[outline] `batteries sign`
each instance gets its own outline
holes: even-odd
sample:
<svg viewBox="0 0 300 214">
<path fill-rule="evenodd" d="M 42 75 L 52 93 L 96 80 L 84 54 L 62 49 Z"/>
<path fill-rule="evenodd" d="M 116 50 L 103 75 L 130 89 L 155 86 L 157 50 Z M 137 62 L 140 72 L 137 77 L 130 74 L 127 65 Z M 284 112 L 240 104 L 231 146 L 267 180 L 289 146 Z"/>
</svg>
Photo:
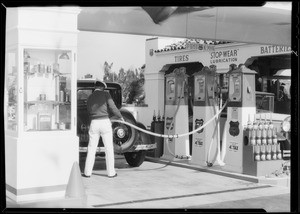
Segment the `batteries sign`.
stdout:
<svg viewBox="0 0 300 214">
<path fill-rule="evenodd" d="M 264 46 L 260 47 L 260 54 L 268 54 L 281 53 L 290 52 L 291 50 L 291 48 L 286 46 L 280 46 L 270 45 L 268 46 Z"/>
</svg>

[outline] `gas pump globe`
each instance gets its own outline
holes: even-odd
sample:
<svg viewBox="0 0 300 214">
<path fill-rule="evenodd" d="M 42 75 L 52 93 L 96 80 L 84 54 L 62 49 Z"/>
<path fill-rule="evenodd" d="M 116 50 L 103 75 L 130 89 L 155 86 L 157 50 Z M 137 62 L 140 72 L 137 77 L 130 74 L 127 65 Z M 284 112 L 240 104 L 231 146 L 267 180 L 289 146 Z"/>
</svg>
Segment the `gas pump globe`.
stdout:
<svg viewBox="0 0 300 214">
<path fill-rule="evenodd" d="M 215 86 L 216 66 L 211 66 L 210 68 L 205 66 L 202 70 L 194 74 L 194 96 L 193 119 L 193 129 L 197 129 L 210 119 L 217 113 L 216 110 L 217 103 L 215 99 Z M 217 154 L 217 145 L 218 143 L 216 126 L 218 121 L 214 120 L 205 127 L 194 134 L 193 133 L 192 156 L 191 163 L 203 166 L 207 166 L 207 162 L 212 162 L 214 158 Z"/>
<path fill-rule="evenodd" d="M 171 73 L 166 75 L 165 78 L 165 123 L 164 134 L 168 135 L 181 134 L 189 132 L 188 121 L 188 100 L 187 85 L 187 80 L 186 67 L 181 67 L 176 69 Z M 172 160 L 175 159 L 175 156 L 189 156 L 189 136 L 177 138 L 166 138 L 164 141 L 164 153 L 162 157 L 164 159 Z"/>
<path fill-rule="evenodd" d="M 243 65 L 241 65 L 237 68 L 234 68 L 228 72 L 229 78 L 229 89 L 227 109 L 227 119 L 224 130 L 226 136 L 225 140 L 226 146 L 226 155 L 224 160 L 225 164 L 224 169 L 235 172 L 242 173 L 243 171 L 243 142 L 244 138 L 243 129 L 246 125 L 249 117 L 253 118 L 256 113 L 255 88 L 255 76 L 256 72 L 247 68 Z"/>
</svg>

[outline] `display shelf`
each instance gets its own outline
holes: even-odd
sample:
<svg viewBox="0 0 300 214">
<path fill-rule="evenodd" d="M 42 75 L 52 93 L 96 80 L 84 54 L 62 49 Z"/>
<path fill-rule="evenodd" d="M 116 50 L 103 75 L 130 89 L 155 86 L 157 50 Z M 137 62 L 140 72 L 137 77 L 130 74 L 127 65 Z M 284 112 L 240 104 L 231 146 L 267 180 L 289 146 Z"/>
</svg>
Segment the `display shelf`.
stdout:
<svg viewBox="0 0 300 214">
<path fill-rule="evenodd" d="M 255 143 L 255 145 L 251 145 L 251 134 L 249 130 L 244 130 L 244 135 L 243 158 L 243 174 L 251 175 L 256 176 L 263 176 L 271 173 L 279 169 L 284 161 L 282 158 L 282 151 L 278 149 L 280 145 L 279 142 L 275 143 L 272 139 L 272 143 L 263 144 L 263 143 L 259 144 Z M 254 158 L 258 155 L 258 159 Z M 269 154 L 269 158 L 267 157 Z"/>
<path fill-rule="evenodd" d="M 62 102 L 49 100 L 41 101 L 43 100 L 39 100 L 35 101 L 28 101 L 24 103 L 28 104 L 32 104 L 30 105 L 37 104 L 45 104 L 60 105 L 69 105 L 72 103 L 68 102 Z"/>
<path fill-rule="evenodd" d="M 30 132 L 34 132 L 39 131 L 39 132 L 43 131 L 47 132 L 51 131 L 49 132 L 53 131 L 51 132 L 58 131 L 70 131 L 67 129 L 60 129 L 59 128 L 55 129 L 43 130 L 29 129 L 25 131 Z"/>
<path fill-rule="evenodd" d="M 42 75 L 53 75 L 55 77 L 60 76 L 71 75 L 71 73 L 67 73 L 53 72 L 46 72 L 42 73 L 34 72 L 35 73 L 28 72 L 24 72 L 24 74 L 28 77 L 40 75 L 44 76 Z M 14 76 L 12 75 L 11 75 L 9 76 Z"/>
<path fill-rule="evenodd" d="M 254 160 L 254 158 L 255 150 L 253 146 L 245 146 L 243 150 L 243 155 L 244 153 L 243 160 L 243 174 L 245 174 L 255 176 L 264 176 L 272 173 L 281 168 L 282 164 L 286 161 L 282 159 L 278 159 L 264 160 L 265 161 L 260 160 L 258 161 Z"/>
<path fill-rule="evenodd" d="M 47 105 L 71 105 L 71 103 L 69 102 L 62 102 L 50 100 L 37 100 L 35 101 L 26 101 L 25 104 L 30 105 L 42 104 Z"/>
</svg>

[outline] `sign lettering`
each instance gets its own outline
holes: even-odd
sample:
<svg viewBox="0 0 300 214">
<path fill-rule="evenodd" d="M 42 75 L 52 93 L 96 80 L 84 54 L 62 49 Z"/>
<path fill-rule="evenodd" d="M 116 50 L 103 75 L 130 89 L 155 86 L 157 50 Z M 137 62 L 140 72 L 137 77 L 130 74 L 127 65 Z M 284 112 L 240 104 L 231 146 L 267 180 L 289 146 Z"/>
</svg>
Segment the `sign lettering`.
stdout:
<svg viewBox="0 0 300 214">
<path fill-rule="evenodd" d="M 197 146 L 202 147 L 203 145 L 203 140 L 199 138 L 196 138 L 196 141 L 194 142 L 195 146 Z"/>
<path fill-rule="evenodd" d="M 187 43 L 186 45 L 186 49 L 189 50 L 196 50 L 209 51 L 213 51 L 215 50 L 213 45 L 205 44 L 201 44 L 193 42 L 191 43 Z"/>
<path fill-rule="evenodd" d="M 180 62 L 189 61 L 189 55 L 179 55 L 181 56 L 177 56 L 173 57 L 175 58 L 175 62 Z"/>
<path fill-rule="evenodd" d="M 290 52 L 291 50 L 291 48 L 286 46 L 279 46 L 272 45 L 268 46 L 264 46 L 260 47 L 260 53 L 263 54 L 271 54 L 275 53 Z"/>
<path fill-rule="evenodd" d="M 230 50 L 216 51 L 210 53 L 210 63 L 213 64 L 220 63 L 235 62 L 237 61 L 238 53 L 238 49 L 234 49 Z"/>
<path fill-rule="evenodd" d="M 239 149 L 238 143 L 234 142 L 230 142 L 229 149 L 229 151 L 237 152 Z"/>
</svg>

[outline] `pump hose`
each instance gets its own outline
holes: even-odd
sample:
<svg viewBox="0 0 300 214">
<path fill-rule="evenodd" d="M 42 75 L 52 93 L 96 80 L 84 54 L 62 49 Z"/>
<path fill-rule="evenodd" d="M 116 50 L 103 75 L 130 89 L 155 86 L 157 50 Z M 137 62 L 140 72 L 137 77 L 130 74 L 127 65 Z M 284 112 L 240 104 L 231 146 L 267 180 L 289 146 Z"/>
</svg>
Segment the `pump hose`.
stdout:
<svg viewBox="0 0 300 214">
<path fill-rule="evenodd" d="M 217 119 L 216 124 L 214 131 L 212 135 L 212 137 L 209 147 L 207 156 L 207 160 L 206 162 L 209 167 L 213 166 L 213 163 L 214 161 L 209 162 L 211 161 L 209 161 L 210 157 L 210 156 L 212 145 L 213 144 L 216 131 L 218 131 L 219 119 Z M 217 108 L 215 104 L 215 100 L 213 100 L 214 112 L 215 114 L 217 111 L 216 107 Z M 216 156 L 212 159 L 215 160 L 216 158 Z M 209 101 L 211 100 L 208 97 Z M 218 143 L 218 138 L 217 141 Z M 217 155 L 219 154 L 215 154 Z M 211 105 L 211 102 L 210 103 Z"/>
<path fill-rule="evenodd" d="M 181 88 L 181 93 L 178 101 L 176 110 L 174 114 L 173 118 L 168 130 L 168 135 L 159 134 L 145 130 L 129 123 L 125 121 L 117 120 L 111 120 L 111 122 L 117 122 L 125 124 L 129 126 L 147 134 L 159 137 L 171 139 L 169 138 L 178 138 L 186 136 L 197 132 L 204 128 L 220 114 L 226 106 L 227 104 L 227 100 L 225 103 L 223 107 L 209 120 L 201 126 L 194 130 L 190 132 L 182 134 L 169 135 L 169 133 L 174 122 L 174 120 L 178 112 L 180 104 L 180 100 L 181 100 L 184 93 L 185 80 L 184 82 L 183 80 L 183 84 Z M 183 158 L 189 159 L 191 157 L 189 156 L 178 156 L 171 152 L 168 141 L 167 144 L 167 148 L 170 154 L 176 158 L 184 159 Z M 208 157 L 209 157 L 212 141 L 210 145 L 209 152 Z M 212 166 L 212 164 L 207 161 L 207 164 Z"/>
<path fill-rule="evenodd" d="M 147 134 L 158 137 L 167 138 L 178 138 L 192 134 L 193 134 L 199 131 L 204 128 L 221 113 L 226 106 L 227 105 L 227 101 L 226 101 L 222 108 L 219 110 L 217 114 L 216 114 L 209 120 L 201 126 L 194 130 L 190 132 L 181 134 L 167 135 L 163 134 L 159 134 L 149 131 L 146 130 L 136 126 L 132 124 L 125 121 L 120 120 L 116 120 L 112 119 L 111 122 L 115 122 L 122 123 L 138 130 Z"/>
<path fill-rule="evenodd" d="M 216 160 L 219 165 L 222 166 L 226 163 L 222 162 L 225 160 L 220 158 L 222 157 L 221 156 L 223 155 L 225 149 L 223 150 L 222 148 L 222 154 L 221 151 L 221 142 L 220 127 L 220 118 L 219 116 L 218 125 L 218 141 L 217 139 L 218 145 L 218 151 Z M 222 104 L 222 93 L 220 93 L 220 97 L 219 108 L 221 108 Z"/>
</svg>

